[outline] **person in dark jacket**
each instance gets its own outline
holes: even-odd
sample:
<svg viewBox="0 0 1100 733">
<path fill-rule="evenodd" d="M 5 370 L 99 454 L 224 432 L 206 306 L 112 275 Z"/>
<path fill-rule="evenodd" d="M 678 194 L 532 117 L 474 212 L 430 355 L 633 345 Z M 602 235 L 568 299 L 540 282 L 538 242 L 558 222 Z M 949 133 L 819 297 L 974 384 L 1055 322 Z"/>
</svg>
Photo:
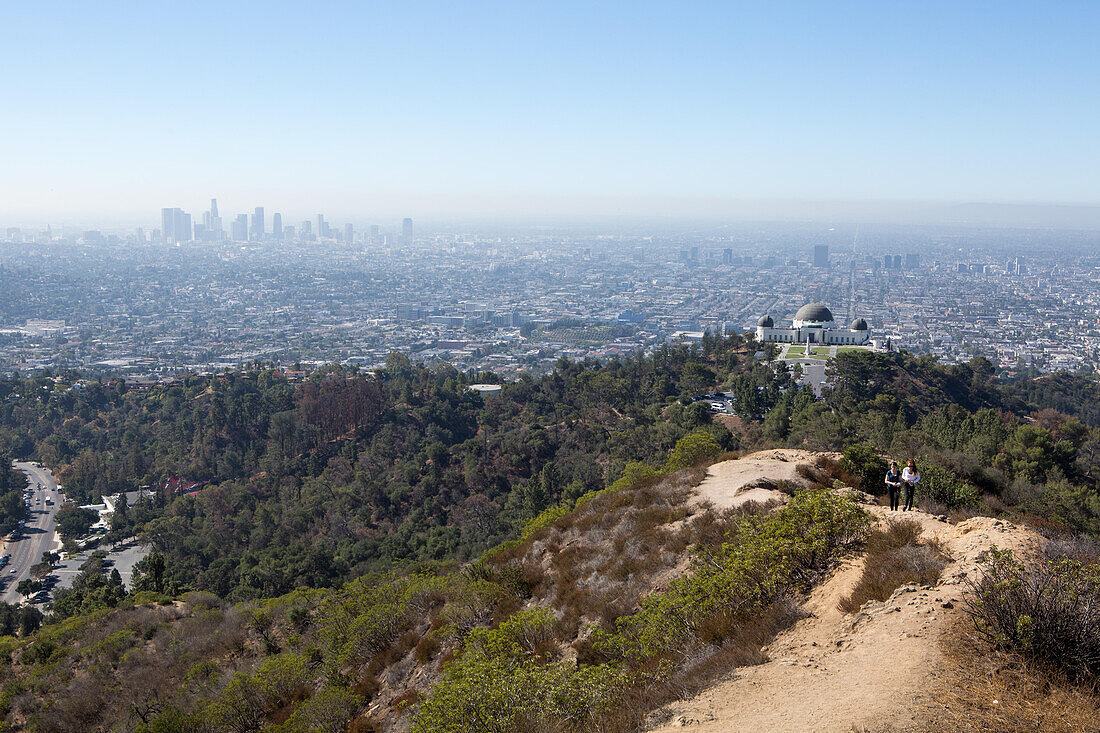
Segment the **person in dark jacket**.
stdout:
<svg viewBox="0 0 1100 733">
<path fill-rule="evenodd" d="M 899 507 L 899 503 L 902 486 L 902 481 L 896 461 L 891 461 L 888 472 L 885 477 L 885 482 L 887 489 L 891 510 L 897 511 Z"/>
</svg>

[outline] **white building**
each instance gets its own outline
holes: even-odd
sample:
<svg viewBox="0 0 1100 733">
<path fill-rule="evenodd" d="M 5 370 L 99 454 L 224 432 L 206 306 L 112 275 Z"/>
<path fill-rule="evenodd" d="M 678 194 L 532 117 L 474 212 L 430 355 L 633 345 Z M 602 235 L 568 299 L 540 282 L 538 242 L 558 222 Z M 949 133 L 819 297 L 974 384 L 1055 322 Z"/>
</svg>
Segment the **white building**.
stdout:
<svg viewBox="0 0 1100 733">
<path fill-rule="evenodd" d="M 804 306 L 798 310 L 790 327 L 776 327 L 770 314 L 763 316 L 757 323 L 757 340 L 762 343 L 767 342 L 836 345 L 870 345 L 871 333 L 867 322 L 862 318 L 855 319 L 846 330 L 838 328 L 830 310 L 822 304 L 812 303 Z"/>
</svg>

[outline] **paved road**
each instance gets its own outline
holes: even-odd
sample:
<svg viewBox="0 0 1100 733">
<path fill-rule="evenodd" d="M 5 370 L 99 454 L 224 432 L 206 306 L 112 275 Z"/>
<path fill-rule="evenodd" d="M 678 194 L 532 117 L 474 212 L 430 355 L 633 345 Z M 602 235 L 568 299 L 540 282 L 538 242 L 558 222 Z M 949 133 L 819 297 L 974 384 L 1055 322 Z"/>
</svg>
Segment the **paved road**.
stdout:
<svg viewBox="0 0 1100 733">
<path fill-rule="evenodd" d="M 17 539 L 5 544 L 4 553 L 11 553 L 11 561 L 0 572 L 5 584 L 0 592 L 0 602 L 18 603 L 24 600 L 15 588 L 22 579 L 30 577 L 30 567 L 41 561 L 43 553 L 55 550 L 55 518 L 62 498 L 57 491 L 57 485 L 49 470 L 27 462 L 13 462 L 14 467 L 26 473 L 33 491 L 26 527 L 21 534 L 17 531 Z M 47 506 L 44 501 L 48 497 L 54 500 L 53 506 Z M 42 489 L 34 488 L 40 484 Z"/>
<path fill-rule="evenodd" d="M 802 375 L 799 381 L 801 384 L 810 386 L 818 397 L 821 397 L 824 385 L 822 383 L 825 379 L 826 362 L 820 360 L 800 359 L 796 357 L 784 359 L 792 369 L 795 364 L 801 364 L 802 368 Z"/>
</svg>

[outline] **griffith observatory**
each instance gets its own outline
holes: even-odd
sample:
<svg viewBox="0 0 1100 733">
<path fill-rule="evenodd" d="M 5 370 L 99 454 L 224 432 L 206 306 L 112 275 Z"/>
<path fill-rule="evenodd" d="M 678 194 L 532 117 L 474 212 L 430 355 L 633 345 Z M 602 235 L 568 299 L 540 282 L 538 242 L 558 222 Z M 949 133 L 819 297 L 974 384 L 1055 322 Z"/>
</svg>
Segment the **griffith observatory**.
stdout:
<svg viewBox="0 0 1100 733">
<path fill-rule="evenodd" d="M 771 315 L 765 315 L 758 320 L 756 333 L 758 342 L 798 343 L 832 345 L 870 345 L 871 339 L 870 329 L 866 320 L 862 318 L 855 318 L 846 330 L 838 327 L 831 312 L 826 306 L 819 303 L 811 303 L 803 306 L 798 310 L 790 327 L 776 327 Z"/>
</svg>

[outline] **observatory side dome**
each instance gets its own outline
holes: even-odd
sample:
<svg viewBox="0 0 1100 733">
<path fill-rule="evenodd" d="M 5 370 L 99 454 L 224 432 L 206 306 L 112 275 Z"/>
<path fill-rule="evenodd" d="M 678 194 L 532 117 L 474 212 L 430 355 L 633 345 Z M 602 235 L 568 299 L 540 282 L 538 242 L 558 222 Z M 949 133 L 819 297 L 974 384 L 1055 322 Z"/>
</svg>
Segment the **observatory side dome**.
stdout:
<svg viewBox="0 0 1100 733">
<path fill-rule="evenodd" d="M 769 328 L 774 327 L 774 321 L 770 315 L 764 315 L 759 319 L 757 323 L 758 327 L 764 327 Z"/>
<path fill-rule="evenodd" d="M 864 331 L 869 329 L 868 323 L 865 319 L 861 318 L 857 318 L 851 323 L 850 330 L 859 331 Z"/>
</svg>

